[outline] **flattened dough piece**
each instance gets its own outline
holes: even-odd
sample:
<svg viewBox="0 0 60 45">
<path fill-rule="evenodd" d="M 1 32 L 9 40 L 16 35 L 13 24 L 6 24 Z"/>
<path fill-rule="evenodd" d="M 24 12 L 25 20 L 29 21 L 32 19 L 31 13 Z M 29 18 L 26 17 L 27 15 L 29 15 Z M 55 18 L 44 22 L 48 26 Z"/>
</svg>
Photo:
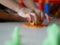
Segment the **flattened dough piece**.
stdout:
<svg viewBox="0 0 60 45">
<path fill-rule="evenodd" d="M 36 28 L 43 28 L 47 26 L 45 25 L 34 25 L 28 24 L 24 24 L 25 27 L 29 27 Z"/>
</svg>

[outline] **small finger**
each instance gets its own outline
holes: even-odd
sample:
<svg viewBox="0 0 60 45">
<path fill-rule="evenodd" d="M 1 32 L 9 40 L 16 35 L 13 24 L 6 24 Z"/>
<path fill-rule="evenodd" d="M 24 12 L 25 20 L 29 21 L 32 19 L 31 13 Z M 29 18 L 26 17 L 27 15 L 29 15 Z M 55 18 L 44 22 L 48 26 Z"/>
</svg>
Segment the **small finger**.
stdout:
<svg viewBox="0 0 60 45">
<path fill-rule="evenodd" d="M 34 13 L 30 13 L 33 17 L 33 22 L 36 23 L 37 22 L 37 18 L 35 14 Z"/>
</svg>

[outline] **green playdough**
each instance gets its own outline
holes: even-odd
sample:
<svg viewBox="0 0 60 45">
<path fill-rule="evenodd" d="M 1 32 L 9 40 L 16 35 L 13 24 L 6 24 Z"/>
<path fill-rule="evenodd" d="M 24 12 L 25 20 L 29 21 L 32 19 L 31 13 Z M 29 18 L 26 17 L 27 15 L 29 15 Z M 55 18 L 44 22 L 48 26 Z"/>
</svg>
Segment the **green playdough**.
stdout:
<svg viewBox="0 0 60 45">
<path fill-rule="evenodd" d="M 60 28 L 57 24 L 53 24 L 49 26 L 48 25 L 47 32 L 47 37 L 44 42 L 43 45 L 60 45 Z"/>
<path fill-rule="evenodd" d="M 18 27 L 16 27 L 14 31 L 12 36 L 12 40 L 10 41 L 5 42 L 5 45 L 21 45 L 21 40 L 20 36 L 19 32 L 20 34 Z"/>
</svg>

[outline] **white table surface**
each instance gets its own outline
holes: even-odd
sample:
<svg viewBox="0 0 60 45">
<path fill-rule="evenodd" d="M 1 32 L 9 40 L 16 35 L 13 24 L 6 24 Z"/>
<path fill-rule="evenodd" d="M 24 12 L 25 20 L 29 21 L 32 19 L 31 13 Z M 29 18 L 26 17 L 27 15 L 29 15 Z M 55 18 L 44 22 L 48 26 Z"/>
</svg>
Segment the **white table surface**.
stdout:
<svg viewBox="0 0 60 45">
<path fill-rule="evenodd" d="M 0 45 L 4 45 L 4 44 L 6 41 L 11 39 L 13 31 L 16 26 L 19 27 L 21 36 L 23 36 L 21 38 L 22 42 L 21 40 L 22 44 L 23 45 L 42 45 L 43 43 L 43 41 L 47 35 L 46 30 L 48 28 L 42 28 L 38 29 L 34 28 L 29 28 L 28 26 L 28 28 L 23 26 L 22 24 L 24 23 L 14 22 L 7 22 L 5 23 L 0 23 Z M 58 21 L 54 21 L 60 25 L 60 20 L 57 22 Z"/>
</svg>

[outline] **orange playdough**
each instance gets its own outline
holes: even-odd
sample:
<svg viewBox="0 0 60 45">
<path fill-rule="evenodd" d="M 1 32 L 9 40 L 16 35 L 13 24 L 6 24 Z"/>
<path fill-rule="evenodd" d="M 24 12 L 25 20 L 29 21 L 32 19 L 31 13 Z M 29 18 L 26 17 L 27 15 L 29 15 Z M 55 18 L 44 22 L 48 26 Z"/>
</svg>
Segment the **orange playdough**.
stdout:
<svg viewBox="0 0 60 45">
<path fill-rule="evenodd" d="M 24 24 L 25 27 L 29 27 L 36 28 L 43 28 L 48 26 L 45 25 L 34 25 L 28 24 Z"/>
</svg>

